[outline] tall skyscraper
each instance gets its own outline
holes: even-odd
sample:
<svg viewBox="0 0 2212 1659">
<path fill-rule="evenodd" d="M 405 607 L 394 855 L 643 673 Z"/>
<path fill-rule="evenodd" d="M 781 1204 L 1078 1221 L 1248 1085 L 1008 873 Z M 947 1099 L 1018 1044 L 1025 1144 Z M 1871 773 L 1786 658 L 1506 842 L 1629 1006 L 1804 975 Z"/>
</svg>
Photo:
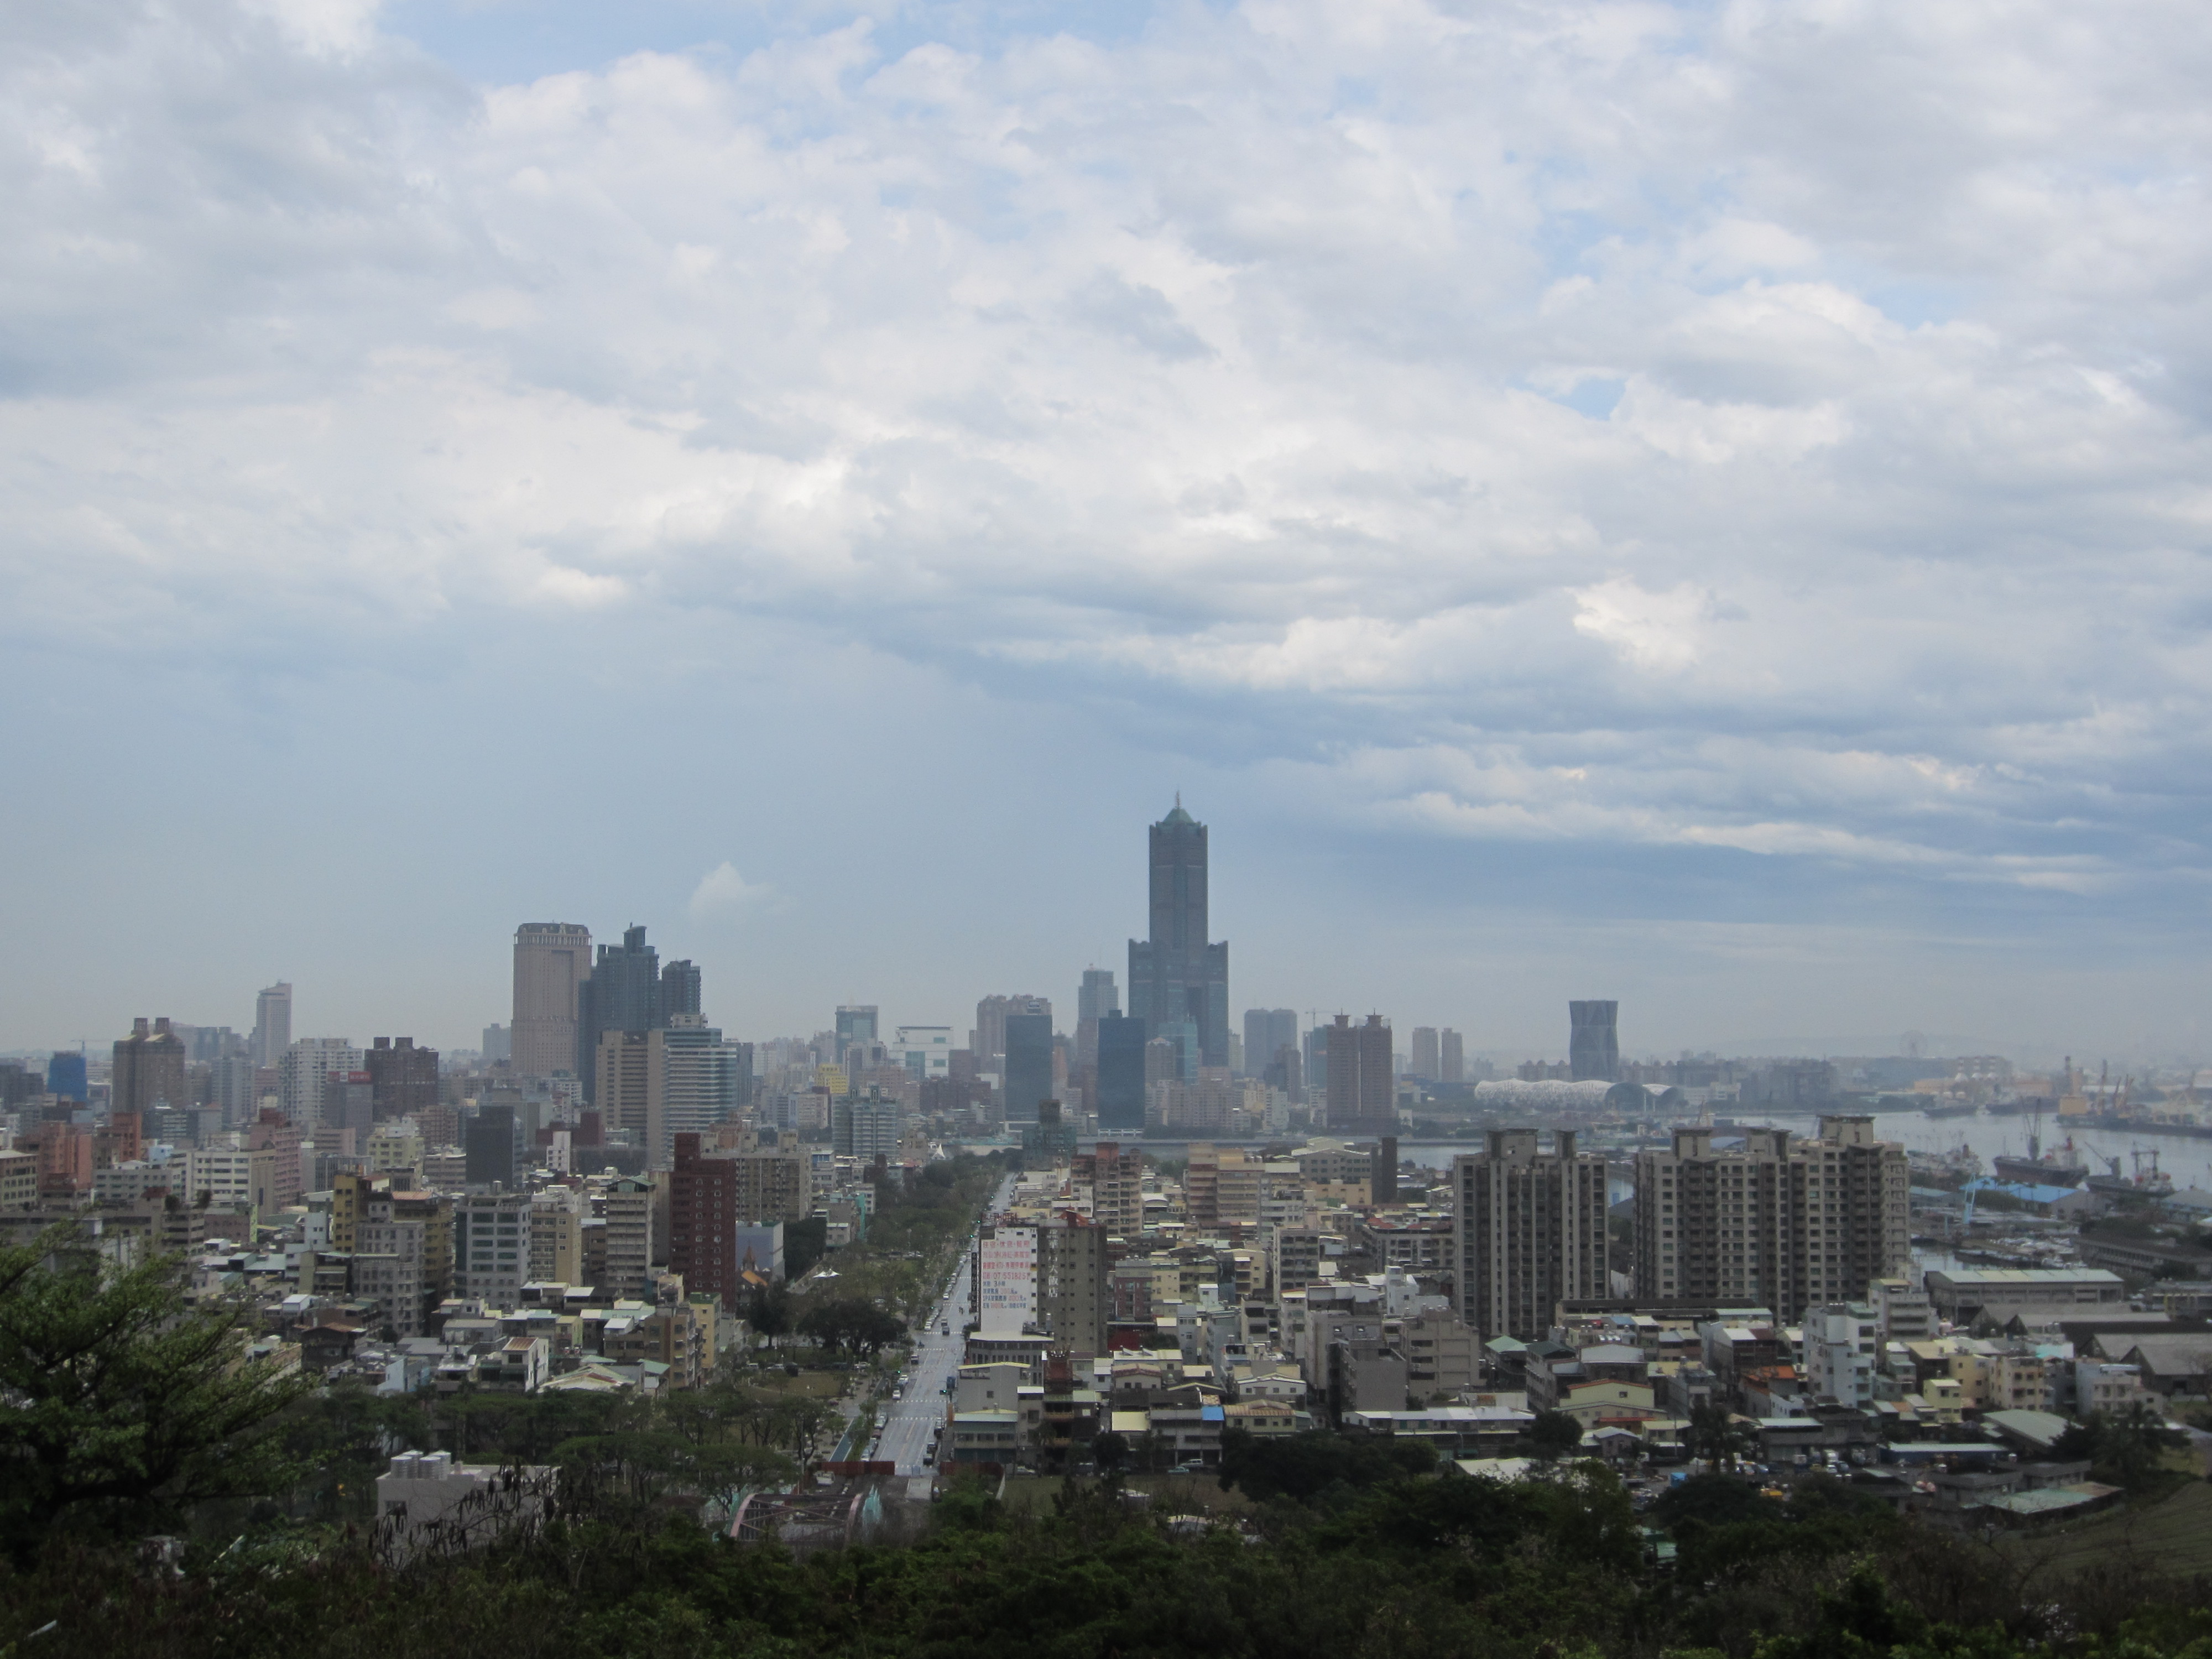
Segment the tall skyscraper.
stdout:
<svg viewBox="0 0 2212 1659">
<path fill-rule="evenodd" d="M 848 1048 L 854 1042 L 875 1042 L 878 1037 L 878 1007 L 874 1005 L 839 1005 L 835 1014 L 835 1054 L 837 1063 L 844 1063 Z"/>
<path fill-rule="evenodd" d="M 1279 1051 L 1285 1047 L 1296 1048 L 1298 1037 L 1296 1011 L 1286 1009 L 1250 1009 L 1243 1014 L 1244 1073 L 1264 1078 L 1270 1066 L 1279 1064 Z"/>
<path fill-rule="evenodd" d="M 1002 1093 L 1004 1121 L 1009 1124 L 1036 1122 L 1040 1102 L 1054 1097 L 1053 1035 L 1049 1002 L 1034 998 L 1030 1007 L 1008 1012 L 1004 1020 L 1006 1051 Z"/>
<path fill-rule="evenodd" d="M 665 963 L 661 970 L 659 995 L 657 1006 L 659 1029 L 665 1026 L 678 1014 L 699 1015 L 702 1013 L 702 976 L 697 965 L 687 958 Z"/>
<path fill-rule="evenodd" d="M 1332 1135 L 1393 1135 L 1397 1132 L 1391 1029 L 1379 1014 L 1370 1014 L 1361 1025 L 1352 1026 L 1348 1016 L 1339 1014 L 1328 1031 L 1327 1064 L 1328 1126 Z"/>
<path fill-rule="evenodd" d="M 185 1042 L 172 1030 L 170 1018 L 163 1017 L 151 1022 L 143 1017 L 134 1019 L 131 1036 L 113 1043 L 111 1077 L 111 1111 L 116 1114 L 137 1114 L 142 1121 L 158 1107 L 181 1109 L 191 1103 L 186 1087 Z"/>
<path fill-rule="evenodd" d="M 1620 1063 L 1616 1026 L 1618 1003 L 1613 1000 L 1577 1000 L 1570 1002 L 1571 1024 L 1570 1063 L 1572 1081 L 1619 1081 Z"/>
<path fill-rule="evenodd" d="M 1668 1150 L 1640 1152 L 1636 1159 L 1637 1279 L 1639 1296 L 1765 1307 L 1790 1323 L 1811 1306 L 1863 1300 L 1872 1281 L 1901 1270 L 1909 1263 L 1909 1170 L 1903 1146 L 1875 1139 L 1870 1116 L 1824 1116 L 1814 1139 L 1796 1139 L 1782 1129 L 1747 1130 L 1740 1143 L 1717 1147 L 1711 1127 L 1676 1128 Z"/>
<path fill-rule="evenodd" d="M 559 1073 L 580 1074 L 580 1057 L 589 1051 L 580 1048 L 578 1027 L 580 989 L 591 969 L 591 938 L 588 928 L 571 923 L 531 923 L 519 927 L 514 936 L 514 992 L 510 1037 L 512 1068 L 519 1076 L 543 1078 Z"/>
<path fill-rule="evenodd" d="M 1097 1020 L 1097 1074 L 1096 1113 L 1099 1132 L 1141 1133 L 1145 1127 L 1146 1096 L 1146 1059 L 1147 1036 L 1143 1019 L 1110 1012 Z"/>
<path fill-rule="evenodd" d="M 596 1059 L 605 1032 L 647 1032 L 665 1028 L 672 1013 L 699 1013 L 702 983 L 697 969 L 688 961 L 670 963 L 666 974 L 661 971 L 657 951 L 646 942 L 646 927 L 635 925 L 625 930 L 621 946 L 600 945 L 595 967 L 580 988 L 578 1024 L 580 1068 L 588 1099 L 596 1103 Z"/>
<path fill-rule="evenodd" d="M 1535 1129 L 1490 1130 L 1486 1152 L 1455 1157 L 1453 1175 L 1456 1200 L 1454 1242 L 1461 1316 L 1485 1340 L 1501 1335 L 1530 1341 L 1547 1335 L 1561 1298 L 1600 1298 L 1608 1294 L 1606 1159 L 1602 1154 L 1577 1154 L 1573 1131 L 1554 1131 L 1553 1151 L 1542 1152 Z"/>
<path fill-rule="evenodd" d="M 1412 1032 L 1409 1071 L 1410 1075 L 1423 1081 L 1434 1082 L 1440 1080 L 1441 1070 L 1438 1035 L 1435 1028 L 1418 1026 Z"/>
<path fill-rule="evenodd" d="M 1450 1028 L 1443 1028 L 1439 1035 L 1439 1066 L 1437 1081 L 1446 1084 L 1461 1084 L 1466 1080 L 1463 1041 L 1461 1033 Z"/>
<path fill-rule="evenodd" d="M 1128 941 L 1130 1012 L 1144 1020 L 1153 1036 L 1175 1036 L 1188 1027 L 1199 1051 L 1183 1061 L 1187 1077 L 1201 1066 L 1228 1066 L 1228 947 L 1226 942 L 1208 942 L 1208 830 L 1182 808 L 1179 799 L 1169 816 L 1150 827 L 1149 939 Z"/>
<path fill-rule="evenodd" d="M 257 1000 L 255 1026 L 251 1042 L 251 1051 L 256 1067 L 276 1068 L 291 1043 L 293 986 L 282 981 L 259 992 Z"/>
</svg>

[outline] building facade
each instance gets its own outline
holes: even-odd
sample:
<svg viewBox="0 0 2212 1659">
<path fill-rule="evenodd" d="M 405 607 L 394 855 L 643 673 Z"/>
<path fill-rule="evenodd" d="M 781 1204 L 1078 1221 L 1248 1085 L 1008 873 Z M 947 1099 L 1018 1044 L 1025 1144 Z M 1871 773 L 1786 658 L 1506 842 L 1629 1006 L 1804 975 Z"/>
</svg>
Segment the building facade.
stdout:
<svg viewBox="0 0 2212 1659">
<path fill-rule="evenodd" d="M 363 1066 L 372 1082 L 374 1117 L 380 1121 L 405 1117 L 419 1117 L 440 1103 L 440 1054 L 436 1049 L 417 1047 L 410 1036 L 396 1038 L 376 1036 L 363 1054 Z"/>
<path fill-rule="evenodd" d="M 275 1068 L 291 1045 L 293 988 L 289 982 L 280 981 L 261 991 L 257 997 L 256 1022 L 250 1042 L 250 1054 L 255 1067 Z"/>
<path fill-rule="evenodd" d="M 1617 1082 L 1620 1077 L 1617 1029 L 1618 1002 L 1612 1000 L 1571 1000 L 1570 1080 Z"/>
<path fill-rule="evenodd" d="M 325 1085 L 334 1073 L 341 1079 L 364 1069 L 362 1051 L 342 1037 L 299 1038 L 283 1052 L 277 1068 L 280 1106 L 285 1116 L 295 1123 L 311 1127 L 319 1121 Z"/>
<path fill-rule="evenodd" d="M 1555 1131 L 1551 1151 L 1543 1151 L 1534 1129 L 1490 1130 L 1486 1152 L 1454 1158 L 1454 1186 L 1456 1197 L 1454 1243 L 1461 1318 L 1487 1340 L 1504 1334 L 1527 1342 L 1547 1335 L 1561 1299 L 1604 1297 L 1611 1290 L 1607 1262 L 1607 1191 L 1604 1156 L 1577 1153 L 1573 1131 Z"/>
<path fill-rule="evenodd" d="M 1370 1014 L 1360 1025 L 1353 1025 L 1347 1015 L 1339 1014 L 1328 1030 L 1327 1079 L 1328 1126 L 1333 1135 L 1394 1134 L 1397 1128 L 1390 1027 L 1379 1014 Z"/>
<path fill-rule="evenodd" d="M 1040 1102 L 1054 1097 L 1052 1018 L 1049 1003 L 1042 999 L 1031 999 L 1027 1006 L 1011 1007 L 1003 1018 L 1005 1051 L 1002 1092 L 1003 1120 L 1009 1124 L 1036 1122 Z"/>
<path fill-rule="evenodd" d="M 182 1109 L 192 1103 L 186 1085 L 185 1047 L 182 1039 L 173 1031 L 171 1019 L 164 1016 L 150 1022 L 145 1018 L 135 1018 L 131 1036 L 113 1043 L 110 1086 L 111 1111 L 145 1115 L 158 1109 Z"/>
<path fill-rule="evenodd" d="M 1903 1146 L 1875 1139 L 1870 1116 L 1826 1116 L 1809 1140 L 1778 1128 L 1744 1131 L 1740 1140 L 1720 1146 L 1711 1128 L 1677 1128 L 1668 1150 L 1639 1152 L 1636 1162 L 1637 1283 L 1643 1297 L 1768 1308 L 1785 1322 L 1796 1322 L 1810 1305 L 1865 1302 L 1874 1283 L 1909 1267 L 1909 1172 Z"/>
<path fill-rule="evenodd" d="M 532 1196 L 526 1192 L 471 1193 L 455 1200 L 452 1213 L 455 1294 L 483 1301 L 489 1309 L 512 1310 L 520 1304 L 522 1285 L 532 1277 L 532 1238 L 534 1213 Z"/>
<path fill-rule="evenodd" d="M 583 926 L 555 922 L 522 924 L 516 931 L 514 944 L 513 1009 L 509 1030 L 510 1063 L 517 1075 L 538 1078 L 580 1073 L 579 1017 L 580 989 L 591 969 L 591 934 Z"/>
<path fill-rule="evenodd" d="M 1176 1036 L 1188 1028 L 1188 1042 L 1198 1051 L 1183 1057 L 1187 1076 L 1200 1066 L 1229 1066 L 1228 945 L 1208 941 L 1208 830 L 1181 807 L 1179 800 L 1169 815 L 1149 829 L 1149 939 L 1128 941 L 1129 1007 L 1155 1036 Z"/>
</svg>

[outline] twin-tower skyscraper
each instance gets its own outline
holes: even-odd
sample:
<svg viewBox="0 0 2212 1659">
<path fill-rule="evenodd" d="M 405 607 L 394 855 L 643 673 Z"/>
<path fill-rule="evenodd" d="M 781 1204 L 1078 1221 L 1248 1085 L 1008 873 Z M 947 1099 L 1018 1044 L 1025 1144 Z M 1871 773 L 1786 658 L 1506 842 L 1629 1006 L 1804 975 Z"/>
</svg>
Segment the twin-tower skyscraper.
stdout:
<svg viewBox="0 0 2212 1659">
<path fill-rule="evenodd" d="M 1229 1066 L 1228 944 L 1208 941 L 1208 830 L 1182 807 L 1179 797 L 1169 815 L 1150 827 L 1149 939 L 1128 941 L 1129 1012 L 1145 1021 L 1147 1037 L 1167 1037 L 1177 1044 L 1187 1076 L 1198 1067 Z"/>
</svg>

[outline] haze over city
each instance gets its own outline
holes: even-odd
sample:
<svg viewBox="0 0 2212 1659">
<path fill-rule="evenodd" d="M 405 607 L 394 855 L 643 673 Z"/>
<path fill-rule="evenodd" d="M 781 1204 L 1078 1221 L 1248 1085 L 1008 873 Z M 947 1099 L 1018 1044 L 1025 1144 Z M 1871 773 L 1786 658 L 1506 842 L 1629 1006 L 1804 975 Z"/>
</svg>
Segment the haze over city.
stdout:
<svg viewBox="0 0 2212 1659">
<path fill-rule="evenodd" d="M 1627 1048 L 1872 1051 L 1917 1028 L 1966 1050 L 2172 1060 L 2202 1051 L 2207 713 L 2202 33 L 2179 8 L 2135 7 L 2094 30 L 2062 9 L 1454 8 L 191 3 L 160 9 L 11 6 L 0 24 L 7 128 L 0 754 L 17 787 L 0 839 L 0 1049 L 106 1041 L 138 1012 L 243 1026 L 259 985 L 295 982 L 304 1030 L 409 1030 L 452 1048 L 501 1015 L 518 919 L 639 924 L 707 971 L 719 1020 L 749 1036 L 811 1030 L 838 1000 L 955 1024 L 980 994 L 1115 965 L 1143 892 L 1133 836 L 1180 792 L 1214 829 L 1217 928 L 1237 947 L 1237 1000 L 1458 1026 L 1480 1051 L 1555 1053 L 1567 997 L 1619 997 Z"/>
</svg>

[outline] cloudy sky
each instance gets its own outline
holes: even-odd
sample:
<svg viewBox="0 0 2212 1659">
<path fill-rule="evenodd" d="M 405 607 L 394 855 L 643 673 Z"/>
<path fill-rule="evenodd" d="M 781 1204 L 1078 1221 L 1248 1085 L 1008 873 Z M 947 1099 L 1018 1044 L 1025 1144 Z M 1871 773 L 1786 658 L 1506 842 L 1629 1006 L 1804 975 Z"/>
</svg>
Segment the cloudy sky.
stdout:
<svg viewBox="0 0 2212 1659">
<path fill-rule="evenodd" d="M 706 969 L 710 1013 L 745 1036 L 817 1029 L 840 1000 L 962 1029 L 986 991 L 1072 992 L 1142 923 L 1144 826 L 1176 792 L 1210 825 L 1234 1000 L 1459 1025 L 1474 1048 L 1560 1050 L 1568 996 L 1619 995 L 1626 1048 L 1888 1042 L 1907 1028 L 2030 1052 L 2172 1055 L 2212 1048 L 2205 998 L 2212 507 L 2212 29 L 2191 0 L 1587 3 L 783 4 L 775 0 L 20 1 L 0 9 L 0 1048 L 108 1038 L 134 1012 L 246 1026 L 259 983 L 296 981 L 301 1034 L 408 1031 L 453 1046 L 503 1014 L 515 922 L 639 923 Z"/>
</svg>

